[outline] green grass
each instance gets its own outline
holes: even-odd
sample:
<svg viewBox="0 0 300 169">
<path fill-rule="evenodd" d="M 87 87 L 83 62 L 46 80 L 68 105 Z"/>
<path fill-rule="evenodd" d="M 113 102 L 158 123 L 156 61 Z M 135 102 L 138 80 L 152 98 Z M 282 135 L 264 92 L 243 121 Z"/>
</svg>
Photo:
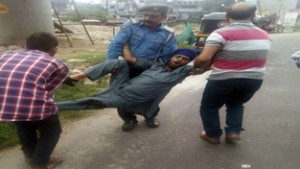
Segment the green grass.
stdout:
<svg viewBox="0 0 300 169">
<path fill-rule="evenodd" d="M 8 147 L 16 145 L 18 143 L 18 139 L 16 134 L 15 127 L 12 123 L 11 123 L 4 122 L 0 123 L 0 150 Z"/>
<path fill-rule="evenodd" d="M 92 65 L 96 65 L 94 64 L 100 63 L 104 61 L 104 56 L 106 56 L 102 53 L 103 54 L 88 53 L 84 53 L 80 52 L 72 55 L 69 55 L 72 57 L 63 58 L 62 61 L 64 61 L 69 67 L 71 69 L 77 66 L 86 67 L 86 68 Z M 75 59 L 79 59 L 84 61 L 71 61 Z"/>
<path fill-rule="evenodd" d="M 107 76 L 99 80 L 92 82 L 90 83 L 92 84 L 85 84 L 85 81 L 89 81 L 90 82 L 88 79 L 79 81 L 75 86 L 62 86 L 64 87 L 60 89 L 55 92 L 55 101 L 71 100 L 81 98 L 95 94 L 105 89 L 106 89 L 109 84 L 109 77 Z"/>
<path fill-rule="evenodd" d="M 109 77 L 107 76 L 101 79 L 96 81 L 92 83 L 86 84 L 84 80 L 81 81 L 73 87 L 69 86 L 64 86 L 55 92 L 55 101 L 59 101 L 70 100 L 81 98 L 95 94 L 104 90 L 108 87 L 109 83 Z M 0 124 L 0 150 L 2 150 L 10 147 L 15 146 L 19 143 L 16 133 L 14 123 L 2 122 Z M 68 62 L 68 59 L 64 59 L 64 62 L 72 69 L 78 66 L 85 67 L 89 67 L 90 65 L 94 65 L 104 60 L 104 54 L 83 54 L 71 58 L 85 59 L 83 62 Z M 96 111 L 90 110 L 83 110 L 81 111 L 67 111 L 59 112 L 59 116 L 63 127 L 66 124 L 91 115 Z"/>
</svg>

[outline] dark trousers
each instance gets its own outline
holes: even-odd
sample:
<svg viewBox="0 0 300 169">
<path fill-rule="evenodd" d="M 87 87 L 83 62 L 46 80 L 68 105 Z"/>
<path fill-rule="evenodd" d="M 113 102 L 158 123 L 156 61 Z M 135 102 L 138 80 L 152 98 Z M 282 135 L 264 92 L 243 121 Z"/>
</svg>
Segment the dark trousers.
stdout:
<svg viewBox="0 0 300 169">
<path fill-rule="evenodd" d="M 219 114 L 219 110 L 224 104 L 226 107 L 226 121 L 225 134 L 239 134 L 243 130 L 242 127 L 244 108 L 243 104 L 250 100 L 256 92 L 260 88 L 262 84 L 262 80 L 248 79 L 230 79 L 228 80 L 209 80 L 207 83 L 203 93 L 200 109 L 200 114 L 202 121 L 204 129 L 207 135 L 211 137 L 217 138 L 222 135 L 222 131 L 220 125 Z"/>
<path fill-rule="evenodd" d="M 57 114 L 49 117 L 43 120 L 35 121 L 21 121 L 15 122 L 18 137 L 20 141 L 25 158 L 30 159 L 30 164 L 37 166 L 42 166 L 40 167 L 46 166 L 55 147 L 59 139 L 60 135 L 62 131 L 59 119 Z"/>
<path fill-rule="evenodd" d="M 131 111 L 127 109 L 118 108 L 118 110 L 117 108 L 119 116 L 124 120 L 124 122 L 136 121 L 137 119 L 136 114 L 139 115 L 141 115 L 145 117 L 146 120 L 147 119 L 153 118 L 157 116 L 160 110 L 159 106 L 158 108 L 157 106 L 156 112 L 155 110 L 153 114 L 151 114 L 151 117 L 146 117 L 147 116 L 143 113 L 145 112 Z"/>
</svg>

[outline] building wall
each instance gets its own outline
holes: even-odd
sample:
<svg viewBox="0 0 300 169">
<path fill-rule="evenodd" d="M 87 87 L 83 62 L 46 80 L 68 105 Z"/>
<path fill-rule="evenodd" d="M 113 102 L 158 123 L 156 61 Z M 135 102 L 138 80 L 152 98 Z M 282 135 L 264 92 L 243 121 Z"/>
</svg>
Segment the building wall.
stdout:
<svg viewBox="0 0 300 169">
<path fill-rule="evenodd" d="M 174 5 L 174 11 L 180 13 L 184 14 L 185 13 L 195 13 L 200 12 L 204 9 L 202 7 L 204 2 L 206 1 L 204 0 L 175 0 L 177 1 L 173 1 Z"/>
<path fill-rule="evenodd" d="M 117 15 L 123 16 L 127 15 L 135 15 L 138 11 L 139 8 L 147 4 L 156 3 L 166 3 L 166 0 L 112 0 L 108 2 L 108 9 L 109 13 L 114 13 Z"/>
<path fill-rule="evenodd" d="M 258 2 L 259 2 L 262 14 L 263 13 L 268 13 L 273 14 L 271 13 L 276 13 L 280 10 L 288 10 L 295 9 L 299 0 L 259 0 Z M 256 4 L 258 0 L 246 0 L 246 2 L 254 4 Z"/>
<path fill-rule="evenodd" d="M 261 7 L 262 12 L 265 11 L 269 11 L 273 13 L 277 13 L 280 10 L 286 10 L 295 9 L 297 4 L 297 1 L 299 0 L 261 0 Z"/>
</svg>

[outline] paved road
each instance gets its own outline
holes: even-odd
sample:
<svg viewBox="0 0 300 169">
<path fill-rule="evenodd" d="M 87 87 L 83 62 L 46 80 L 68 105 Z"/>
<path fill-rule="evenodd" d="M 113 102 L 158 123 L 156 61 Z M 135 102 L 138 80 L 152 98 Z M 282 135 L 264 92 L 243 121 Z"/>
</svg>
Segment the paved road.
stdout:
<svg viewBox="0 0 300 169">
<path fill-rule="evenodd" d="M 207 75 L 189 77 L 182 83 L 175 87 L 161 105 L 161 112 L 158 117 L 161 123 L 160 129 L 148 129 L 141 118 L 137 129 L 129 133 L 122 132 L 120 127 L 122 122 L 118 117 L 115 109 L 108 109 L 100 110 L 93 116 L 79 121 L 64 128 L 64 132 L 54 153 L 63 157 L 67 160 L 57 169 L 241 169 L 245 168 L 258 169 L 293 169 L 300 168 L 300 160 L 299 156 L 300 150 L 300 112 L 299 108 L 300 92 L 300 72 L 290 60 L 289 56 L 295 51 L 300 49 L 300 33 L 292 33 L 288 34 L 273 34 L 272 52 L 270 52 L 265 81 L 262 88 L 246 106 L 245 113 L 244 127 L 246 131 L 242 134 L 242 142 L 237 145 L 222 144 L 215 146 L 202 141 L 198 136 L 202 128 L 198 111 L 199 103 Z M 22 169 L 25 164 L 19 147 L 0 154 L 1 169 Z M 224 109 L 222 109 L 222 119 L 224 122 Z"/>
</svg>

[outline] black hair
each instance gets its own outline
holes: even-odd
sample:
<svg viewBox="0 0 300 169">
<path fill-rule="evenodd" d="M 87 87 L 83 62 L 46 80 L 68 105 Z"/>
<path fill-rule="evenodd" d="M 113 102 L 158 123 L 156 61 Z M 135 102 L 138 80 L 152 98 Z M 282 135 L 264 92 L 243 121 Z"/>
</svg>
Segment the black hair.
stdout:
<svg viewBox="0 0 300 169">
<path fill-rule="evenodd" d="M 57 46 L 58 46 L 58 41 L 55 36 L 50 33 L 44 32 L 36 32 L 29 36 L 26 40 L 26 46 L 28 50 L 39 50 L 45 52 L 49 52 L 49 50 Z"/>
<path fill-rule="evenodd" d="M 252 5 L 250 5 L 246 7 L 240 8 L 234 6 L 236 5 L 233 5 L 229 7 L 227 11 L 227 16 L 235 20 L 244 20 L 249 18 L 254 15 L 257 9 L 256 6 Z"/>
</svg>

